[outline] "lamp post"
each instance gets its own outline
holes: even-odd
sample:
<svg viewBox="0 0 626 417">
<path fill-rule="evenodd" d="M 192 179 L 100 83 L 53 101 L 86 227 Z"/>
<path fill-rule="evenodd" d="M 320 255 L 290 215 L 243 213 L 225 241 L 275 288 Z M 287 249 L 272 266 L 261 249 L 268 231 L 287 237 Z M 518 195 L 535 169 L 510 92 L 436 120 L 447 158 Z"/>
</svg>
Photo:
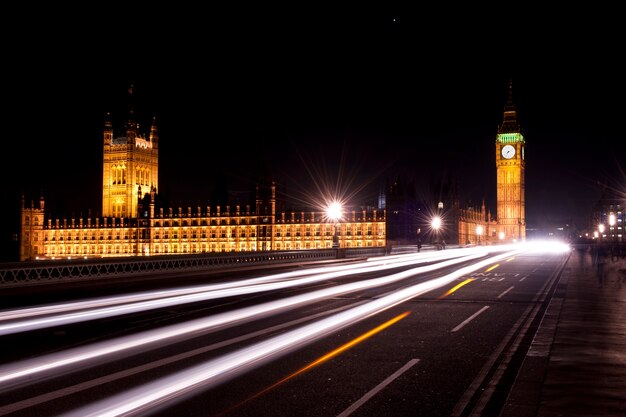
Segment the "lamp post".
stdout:
<svg viewBox="0 0 626 417">
<path fill-rule="evenodd" d="M 338 233 L 339 231 L 339 224 L 342 217 L 342 207 L 341 203 L 337 202 L 333 202 L 327 206 L 326 213 L 328 219 L 332 221 L 334 230 L 333 231 L 333 238 L 332 247 L 338 249 L 340 246 Z"/>
<path fill-rule="evenodd" d="M 613 240 L 615 240 L 617 236 L 616 229 L 615 231 L 616 218 L 614 213 L 611 213 L 609 216 L 609 227 L 610 225 L 609 231 L 609 235 L 614 237 Z"/>
<path fill-rule="evenodd" d="M 481 236 L 483 232 L 483 229 L 482 225 L 478 225 L 476 228 L 476 233 L 478 237 L 478 244 L 480 247 L 481 243 Z"/>
<path fill-rule="evenodd" d="M 600 241 L 602 241 L 603 233 L 604 235 L 605 228 L 604 224 L 600 223 L 598 226 L 599 236 Z"/>
<path fill-rule="evenodd" d="M 438 216 L 434 216 L 431 222 L 431 226 L 434 231 L 435 235 L 435 243 L 437 246 L 437 248 L 441 248 L 441 242 L 439 242 L 439 230 L 441 226 L 441 218 Z"/>
</svg>

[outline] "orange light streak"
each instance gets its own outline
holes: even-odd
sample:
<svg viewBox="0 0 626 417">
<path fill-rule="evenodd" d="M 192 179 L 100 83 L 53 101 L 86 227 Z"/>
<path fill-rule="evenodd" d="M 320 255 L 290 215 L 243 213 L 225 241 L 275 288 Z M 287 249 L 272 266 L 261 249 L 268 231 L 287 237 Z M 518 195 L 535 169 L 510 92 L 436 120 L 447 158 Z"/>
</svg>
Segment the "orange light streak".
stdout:
<svg viewBox="0 0 626 417">
<path fill-rule="evenodd" d="M 438 297 L 437 299 L 442 299 L 450 295 L 463 286 L 474 280 L 475 279 L 469 278 L 464 281 L 458 284 L 449 290 L 445 293 Z"/>
<path fill-rule="evenodd" d="M 328 353 L 295 372 L 282 379 L 245 400 L 220 414 L 226 414 L 236 408 L 258 397 L 275 388 L 285 382 L 336 356 L 359 343 L 367 339 L 383 330 L 401 320 L 410 314 L 410 311 L 406 311 L 373 329 L 350 341 L 336 349 Z"/>
</svg>

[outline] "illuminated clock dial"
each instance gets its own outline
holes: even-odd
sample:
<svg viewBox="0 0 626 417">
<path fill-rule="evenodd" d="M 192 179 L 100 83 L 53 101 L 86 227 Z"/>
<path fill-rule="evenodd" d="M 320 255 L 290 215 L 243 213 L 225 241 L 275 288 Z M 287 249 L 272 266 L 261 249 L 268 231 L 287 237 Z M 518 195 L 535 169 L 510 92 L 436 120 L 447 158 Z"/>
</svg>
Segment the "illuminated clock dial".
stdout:
<svg viewBox="0 0 626 417">
<path fill-rule="evenodd" d="M 501 150 L 501 153 L 504 158 L 508 159 L 512 158 L 515 154 L 515 149 L 513 146 L 509 145 L 505 145 Z"/>
</svg>

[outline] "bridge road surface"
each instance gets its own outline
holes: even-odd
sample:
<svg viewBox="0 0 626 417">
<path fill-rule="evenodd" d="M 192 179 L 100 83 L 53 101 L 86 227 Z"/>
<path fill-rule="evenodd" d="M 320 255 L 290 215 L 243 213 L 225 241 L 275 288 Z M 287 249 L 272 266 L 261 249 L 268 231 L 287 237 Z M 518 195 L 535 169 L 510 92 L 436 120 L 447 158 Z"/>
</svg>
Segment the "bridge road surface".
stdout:
<svg viewBox="0 0 626 417">
<path fill-rule="evenodd" d="M 113 409 L 155 397 L 136 409 L 132 404 L 125 415 L 192 416 L 447 416 L 498 415 L 505 404 L 550 301 L 569 255 L 528 252 L 505 257 L 477 268 L 469 266 L 486 257 L 419 274 L 411 274 L 400 280 L 337 295 L 270 314 L 258 313 L 253 321 L 245 320 L 207 332 L 196 330 L 191 336 L 176 338 L 126 353 L 70 365 L 48 378 L 31 377 L 0 385 L 0 415 L 23 416 L 65 415 L 70 416 L 103 415 L 103 410 L 113 407 L 110 415 L 123 415 Z M 6 369 L 30 358 L 87 345 L 92 352 L 100 343 L 140 332 L 236 312 L 275 301 L 385 276 L 415 267 L 411 265 L 380 272 L 372 271 L 285 288 L 169 307 L 84 323 L 75 323 L 4 336 L 0 340 L 7 349 L 0 375 L 8 375 Z M 328 330 L 318 330 L 322 336 L 290 345 L 288 340 L 323 323 L 334 323 L 358 308 L 368 312 L 372 303 L 383 303 L 399 294 L 443 279 L 464 266 L 474 270 L 415 295 Z M 209 375 L 217 369 L 226 369 L 223 379 Z"/>
</svg>

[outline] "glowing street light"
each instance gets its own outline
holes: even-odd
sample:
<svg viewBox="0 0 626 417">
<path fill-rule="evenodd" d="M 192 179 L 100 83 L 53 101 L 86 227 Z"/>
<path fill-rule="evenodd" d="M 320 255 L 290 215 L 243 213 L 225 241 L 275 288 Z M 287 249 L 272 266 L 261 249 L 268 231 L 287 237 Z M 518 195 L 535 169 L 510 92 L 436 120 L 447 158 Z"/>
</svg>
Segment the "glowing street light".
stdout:
<svg viewBox="0 0 626 417">
<path fill-rule="evenodd" d="M 339 237 L 338 235 L 339 223 L 343 215 L 343 208 L 341 202 L 334 201 L 329 204 L 326 209 L 326 214 L 327 218 L 333 222 L 334 231 L 333 238 L 333 245 L 332 243 L 333 248 L 339 248 Z"/>
<path fill-rule="evenodd" d="M 614 213 L 611 213 L 609 216 L 609 224 L 610 226 L 609 231 L 609 235 L 614 235 L 612 236 L 617 237 L 617 235 L 614 225 L 615 227 L 616 222 L 616 218 Z"/>
<path fill-rule="evenodd" d="M 481 236 L 483 232 L 483 228 L 482 225 L 478 225 L 476 228 L 476 233 L 478 237 L 478 245 L 481 245 Z"/>
<path fill-rule="evenodd" d="M 600 235 L 600 239 L 601 237 L 602 239 L 605 229 L 604 223 L 603 225 L 602 223 L 598 225 L 598 230 Z"/>
<path fill-rule="evenodd" d="M 438 248 L 442 247 L 442 243 L 440 242 L 439 241 L 439 229 L 441 228 L 442 222 L 441 218 L 438 216 L 434 216 L 431 222 L 431 226 L 434 231 L 435 235 L 435 244 L 436 242 Z"/>
</svg>

